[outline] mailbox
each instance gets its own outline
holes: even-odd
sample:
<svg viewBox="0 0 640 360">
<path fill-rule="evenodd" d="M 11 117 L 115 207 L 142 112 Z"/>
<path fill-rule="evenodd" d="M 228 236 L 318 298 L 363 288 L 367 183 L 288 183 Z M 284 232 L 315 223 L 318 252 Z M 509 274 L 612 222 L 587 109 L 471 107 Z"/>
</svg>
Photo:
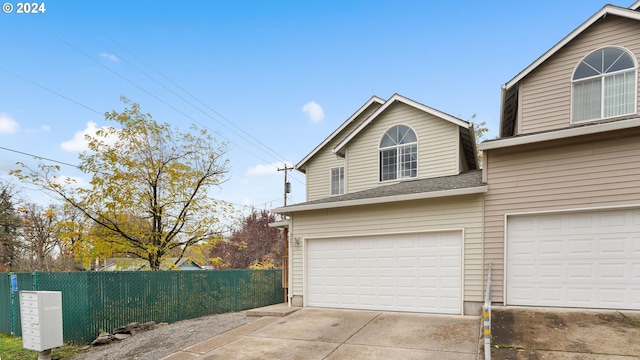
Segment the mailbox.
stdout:
<svg viewBox="0 0 640 360">
<path fill-rule="evenodd" d="M 22 328 L 23 347 L 27 349 L 34 350 L 41 352 L 50 349 L 63 346 L 63 333 L 61 292 L 57 291 L 20 291 L 21 324 Z"/>
</svg>

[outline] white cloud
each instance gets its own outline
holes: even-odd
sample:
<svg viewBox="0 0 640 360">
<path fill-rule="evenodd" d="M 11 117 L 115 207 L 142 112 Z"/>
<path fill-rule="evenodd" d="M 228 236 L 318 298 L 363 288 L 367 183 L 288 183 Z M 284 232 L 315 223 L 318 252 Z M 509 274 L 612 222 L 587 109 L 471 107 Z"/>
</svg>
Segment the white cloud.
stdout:
<svg viewBox="0 0 640 360">
<path fill-rule="evenodd" d="M 54 182 L 60 185 L 69 186 L 76 188 L 77 187 L 86 187 L 90 184 L 82 178 L 81 177 L 71 176 L 62 175 L 55 177 Z"/>
<path fill-rule="evenodd" d="M 88 150 L 88 144 L 85 135 L 96 136 L 96 131 L 105 127 L 98 128 L 96 122 L 88 122 L 87 126 L 84 130 L 76 132 L 74 136 L 71 140 L 63 142 L 60 145 L 63 150 L 72 152 L 73 151 L 77 151 L 79 152 Z M 106 142 L 111 144 L 115 143 L 116 138 L 112 137 L 111 139 L 106 139 Z"/>
<path fill-rule="evenodd" d="M 302 111 L 307 114 L 311 122 L 316 123 L 321 122 L 324 118 L 324 112 L 322 108 L 319 104 L 314 101 L 310 101 L 303 106 Z"/>
<path fill-rule="evenodd" d="M 277 166 L 274 165 L 276 164 L 260 164 L 256 166 L 251 168 L 247 169 L 247 174 L 251 176 L 260 176 L 277 173 Z"/>
<path fill-rule="evenodd" d="M 41 130 L 45 132 L 49 132 L 51 129 L 52 128 L 48 125 L 43 125 L 40 127 L 40 131 Z"/>
<path fill-rule="evenodd" d="M 100 53 L 99 56 L 104 58 L 111 62 L 117 63 L 121 61 L 120 60 L 116 55 L 102 52 L 104 53 Z"/>
<path fill-rule="evenodd" d="M 275 174 L 277 173 L 279 168 L 284 168 L 285 164 L 281 162 L 276 163 L 268 164 L 260 164 L 248 169 L 247 171 L 247 175 L 252 176 L 259 176 Z M 290 164 L 285 165 L 290 168 L 294 165 Z"/>
<path fill-rule="evenodd" d="M 251 206 L 253 205 L 253 201 L 249 198 L 245 198 L 242 202 L 242 205 L 245 206 Z"/>
<path fill-rule="evenodd" d="M 16 132 L 17 132 L 20 127 L 18 123 L 8 115 L 3 113 L 0 113 L 0 134 L 12 134 Z"/>
</svg>

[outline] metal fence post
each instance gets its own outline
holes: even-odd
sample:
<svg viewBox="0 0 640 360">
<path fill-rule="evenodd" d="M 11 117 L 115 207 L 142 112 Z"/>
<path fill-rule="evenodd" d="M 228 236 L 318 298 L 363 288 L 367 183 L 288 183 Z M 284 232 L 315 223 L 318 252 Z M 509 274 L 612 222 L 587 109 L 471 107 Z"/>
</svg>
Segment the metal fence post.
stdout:
<svg viewBox="0 0 640 360">
<path fill-rule="evenodd" d="M 11 290 L 10 296 L 11 302 L 10 311 L 11 331 L 11 335 L 14 336 L 16 335 L 16 294 L 18 290 L 17 275 L 13 273 L 9 273 Z"/>
<path fill-rule="evenodd" d="M 39 283 L 38 274 L 38 270 L 35 270 L 33 274 L 33 286 L 32 286 L 34 291 L 38 291 L 39 289 Z"/>
</svg>

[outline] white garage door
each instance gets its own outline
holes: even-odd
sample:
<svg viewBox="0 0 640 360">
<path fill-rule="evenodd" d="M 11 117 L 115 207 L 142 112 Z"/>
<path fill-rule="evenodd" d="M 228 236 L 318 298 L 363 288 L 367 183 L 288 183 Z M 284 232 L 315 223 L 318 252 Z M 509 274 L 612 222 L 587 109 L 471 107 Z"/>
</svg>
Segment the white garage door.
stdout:
<svg viewBox="0 0 640 360">
<path fill-rule="evenodd" d="M 462 244 L 460 231 L 404 235 L 385 235 L 356 238 L 312 239 L 307 241 L 307 296 L 307 306 L 359 309 L 441 313 L 461 314 L 462 278 Z"/>
<path fill-rule="evenodd" d="M 612 210 L 606 211 L 507 217 L 506 300 L 508 305 L 523 305 L 626 309 L 640 309 L 640 210 Z"/>
</svg>

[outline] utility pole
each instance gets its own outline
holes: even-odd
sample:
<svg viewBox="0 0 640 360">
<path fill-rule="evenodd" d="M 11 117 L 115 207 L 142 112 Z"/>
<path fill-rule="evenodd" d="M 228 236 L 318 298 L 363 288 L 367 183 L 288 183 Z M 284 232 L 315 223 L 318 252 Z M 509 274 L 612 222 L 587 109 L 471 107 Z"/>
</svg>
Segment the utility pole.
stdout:
<svg viewBox="0 0 640 360">
<path fill-rule="evenodd" d="M 284 252 L 283 261 L 282 265 L 284 270 L 282 273 L 283 278 L 282 281 L 284 292 L 284 301 L 289 303 L 288 294 L 289 259 L 289 228 L 287 225 L 283 230 Z M 287 175 L 288 171 L 293 170 L 293 167 L 288 167 L 285 162 L 283 169 L 278 168 L 277 171 L 284 171 L 284 205 L 286 208 L 287 202 L 287 194 L 291 192 L 291 184 L 287 180 Z"/>
<path fill-rule="evenodd" d="M 289 167 L 285 164 L 284 168 L 282 169 L 278 168 L 277 170 L 280 171 L 284 171 L 284 206 L 288 205 L 287 204 L 287 194 L 291 192 L 291 185 L 287 180 L 287 175 L 288 171 L 295 169 L 293 167 Z"/>
</svg>

